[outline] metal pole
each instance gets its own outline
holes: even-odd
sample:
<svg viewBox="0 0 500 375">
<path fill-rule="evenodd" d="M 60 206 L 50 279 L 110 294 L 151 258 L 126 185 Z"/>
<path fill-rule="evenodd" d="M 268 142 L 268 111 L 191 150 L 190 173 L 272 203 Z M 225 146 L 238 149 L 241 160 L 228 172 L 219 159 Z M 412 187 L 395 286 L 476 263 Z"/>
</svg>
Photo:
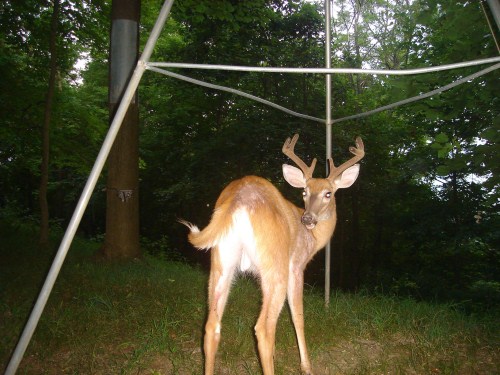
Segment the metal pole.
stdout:
<svg viewBox="0 0 500 375">
<path fill-rule="evenodd" d="M 153 67 L 210 70 L 239 71 L 244 72 L 279 73 L 297 73 L 326 74 L 361 74 L 384 75 L 395 75 L 400 76 L 409 75 L 424 74 L 460 68 L 495 63 L 500 61 L 500 57 L 497 56 L 488 58 L 450 64 L 446 64 L 438 66 L 401 70 L 367 69 L 357 68 L 304 68 L 282 67 L 239 66 L 229 65 L 202 64 L 167 62 L 149 62 L 148 66 Z"/>
<path fill-rule="evenodd" d="M 327 73 L 325 77 L 326 81 L 326 117 L 325 121 L 326 129 L 326 159 L 332 158 L 332 125 L 331 102 L 331 75 Z M 325 65 L 327 69 L 331 69 L 331 17 L 330 0 L 325 0 L 325 12 L 326 16 L 325 27 Z M 330 283 L 331 243 L 328 242 L 325 249 L 325 306 L 329 306 L 330 300 Z M 327 173 L 329 173 L 328 168 L 328 162 L 327 165 Z"/>
<path fill-rule="evenodd" d="M 487 0 L 488 3 L 491 11 L 496 23 L 499 30 L 500 30 L 500 2 L 497 0 Z"/>
<path fill-rule="evenodd" d="M 116 136 L 145 69 L 147 61 L 150 57 L 155 43 L 170 11 L 174 0 L 167 0 L 163 6 L 140 60 L 139 60 L 118 108 L 102 146 L 77 205 L 45 281 L 37 300 L 28 320 L 8 365 L 6 369 L 5 375 L 14 375 L 16 372 L 34 332 L 41 316 L 56 280 L 80 222 L 91 196 Z"/>
</svg>

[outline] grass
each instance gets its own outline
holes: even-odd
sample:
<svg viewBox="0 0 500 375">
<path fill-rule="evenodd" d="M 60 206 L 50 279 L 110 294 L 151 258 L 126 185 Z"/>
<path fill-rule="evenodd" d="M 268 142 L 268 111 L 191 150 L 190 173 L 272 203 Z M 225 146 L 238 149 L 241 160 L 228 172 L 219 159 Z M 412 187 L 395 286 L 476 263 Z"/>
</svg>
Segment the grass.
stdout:
<svg viewBox="0 0 500 375">
<path fill-rule="evenodd" d="M 124 264 L 93 263 L 92 256 L 100 244 L 77 239 L 73 245 L 17 374 L 201 374 L 203 366 L 202 340 L 206 309 L 206 272 L 195 267 L 148 256 L 142 260 Z M 306 336 L 315 374 L 500 374 L 499 316 L 475 316 L 465 315 L 452 306 L 397 299 L 378 295 L 338 293 L 332 296 L 330 308 L 324 309 L 322 295 L 309 288 L 305 295 Z M 41 254 L 36 248 L 36 233 L 22 228 L 6 230 L 5 225 L 0 230 L 0 369 L 6 365 L 52 260 L 51 254 Z M 217 374 L 260 374 L 253 329 L 260 307 L 260 293 L 254 279 L 242 277 L 234 284 L 223 321 L 222 339 L 217 358 Z M 276 374 L 298 374 L 300 367 L 297 346 L 289 312 L 285 307 L 280 318 L 276 346 Z"/>
</svg>

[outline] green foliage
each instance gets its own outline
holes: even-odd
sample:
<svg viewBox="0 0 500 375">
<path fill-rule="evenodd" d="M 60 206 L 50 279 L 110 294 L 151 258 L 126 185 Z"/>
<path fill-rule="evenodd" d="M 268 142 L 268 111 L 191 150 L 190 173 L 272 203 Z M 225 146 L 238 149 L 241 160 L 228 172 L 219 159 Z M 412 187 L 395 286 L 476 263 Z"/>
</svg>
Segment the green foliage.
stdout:
<svg viewBox="0 0 500 375">
<path fill-rule="evenodd" d="M 377 290 L 424 299 L 450 299 L 469 309 L 491 309 L 498 303 L 499 261 L 499 96 L 498 70 L 429 99 L 362 119 L 333 125 L 333 153 L 336 164 L 349 157 L 348 148 L 357 134 L 364 138 L 367 151 L 357 183 L 351 188 L 337 193 L 338 223 L 333 242 L 333 285 L 341 290 Z M 325 168 L 324 127 L 233 95 L 195 86 L 146 71 L 138 91 L 141 115 L 140 166 L 141 231 L 146 245 L 169 258 L 183 256 L 198 262 L 201 256 L 188 249 L 185 228 L 176 223 L 182 217 L 203 226 L 207 223 L 220 190 L 232 180 L 248 174 L 262 175 L 276 184 L 288 198 L 300 205 L 300 193 L 284 184 L 280 165 L 288 161 L 280 150 L 284 139 L 297 131 L 301 136 L 297 151 L 308 161 L 318 157 L 317 177 Z M 260 66 L 320 67 L 324 65 L 324 16 L 321 2 L 266 0 L 236 1 L 187 1 L 177 1 L 154 50 L 153 60 Z M 498 55 L 479 3 L 449 0 L 336 2 L 333 24 L 333 66 L 403 69 L 446 64 Z M 49 200 L 53 217 L 63 226 L 71 214 L 104 137 L 108 122 L 107 87 L 107 59 L 110 1 L 63 1 L 60 74 L 53 119 Z M 40 148 L 39 136 L 47 74 L 47 40 L 50 3 L 5 1 L 0 6 L 0 168 L 0 213 L 14 222 L 35 218 Z M 412 76 L 333 75 L 333 116 L 337 118 L 362 112 L 437 88 L 480 69 L 472 68 Z M 325 117 L 324 76 L 273 74 L 191 70 L 175 70 L 194 78 L 238 89 L 312 116 Z M 104 204 L 103 183 L 99 183 L 80 229 L 94 237 L 104 231 Z M 141 46 L 145 44 L 163 1 L 142 1 L 141 16 Z M 311 285 L 322 285 L 322 259 L 320 255 L 308 270 Z M 81 55 L 88 61 L 79 72 L 72 68 Z"/>
<path fill-rule="evenodd" d="M 0 84 L 0 110 L 2 114 L 0 121 L 0 187 L 4 198 L 0 198 L 0 210 L 9 202 L 18 204 L 20 211 L 28 210 L 29 215 L 37 215 L 36 200 L 40 172 L 41 146 L 40 136 L 44 110 L 44 99 L 47 90 L 49 53 L 48 49 L 50 20 L 52 9 L 51 2 L 27 1 L 4 1 L 0 6 L 0 73 L 2 77 Z M 110 4 L 102 0 L 90 1 L 61 1 L 58 41 L 57 84 L 51 127 L 50 174 L 49 199 L 52 213 L 56 221 L 67 220 L 74 206 L 77 195 L 81 190 L 84 177 L 88 174 L 107 125 L 106 91 L 101 99 L 92 92 L 95 83 L 84 86 L 79 81 L 79 73 L 73 69 L 78 57 L 106 48 L 106 39 L 102 37 L 107 33 L 106 19 Z"/>
</svg>

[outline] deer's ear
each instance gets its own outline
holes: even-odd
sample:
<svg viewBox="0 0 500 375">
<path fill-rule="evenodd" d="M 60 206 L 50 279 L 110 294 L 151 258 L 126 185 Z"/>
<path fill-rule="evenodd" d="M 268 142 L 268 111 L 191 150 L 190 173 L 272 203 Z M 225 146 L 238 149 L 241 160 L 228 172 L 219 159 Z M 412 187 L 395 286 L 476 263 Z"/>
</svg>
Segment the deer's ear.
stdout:
<svg viewBox="0 0 500 375">
<path fill-rule="evenodd" d="M 299 169 L 293 166 L 287 164 L 283 164 L 282 169 L 283 167 L 283 175 L 286 181 L 292 186 L 298 188 L 305 188 L 306 186 L 306 180 L 302 171 Z"/>
<path fill-rule="evenodd" d="M 340 176 L 335 179 L 335 185 L 339 188 L 347 188 L 351 186 L 356 180 L 359 174 L 360 166 L 359 164 L 355 164 L 349 168 L 344 171 Z"/>
</svg>

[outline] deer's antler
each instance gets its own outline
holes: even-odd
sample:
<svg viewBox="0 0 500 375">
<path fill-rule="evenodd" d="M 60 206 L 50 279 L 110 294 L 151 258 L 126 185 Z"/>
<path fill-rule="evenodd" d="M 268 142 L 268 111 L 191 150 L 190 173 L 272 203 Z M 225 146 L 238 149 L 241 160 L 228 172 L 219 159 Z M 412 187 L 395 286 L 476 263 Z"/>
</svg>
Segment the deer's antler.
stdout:
<svg viewBox="0 0 500 375">
<path fill-rule="evenodd" d="M 350 147 L 349 150 L 355 156 L 338 167 L 335 167 L 332 158 L 328 158 L 330 170 L 329 176 L 326 178 L 331 181 L 332 181 L 344 171 L 356 163 L 363 158 L 365 154 L 364 149 L 364 144 L 361 138 L 357 137 L 355 141 L 357 147 Z"/>
<path fill-rule="evenodd" d="M 300 135 L 295 134 L 292 139 L 287 138 L 283 146 L 282 151 L 285 155 L 289 157 L 302 171 L 306 180 L 312 178 L 313 171 L 314 171 L 317 160 L 318 159 L 314 158 L 310 166 L 309 166 L 299 157 L 295 154 L 294 149 L 296 143 Z"/>
</svg>

